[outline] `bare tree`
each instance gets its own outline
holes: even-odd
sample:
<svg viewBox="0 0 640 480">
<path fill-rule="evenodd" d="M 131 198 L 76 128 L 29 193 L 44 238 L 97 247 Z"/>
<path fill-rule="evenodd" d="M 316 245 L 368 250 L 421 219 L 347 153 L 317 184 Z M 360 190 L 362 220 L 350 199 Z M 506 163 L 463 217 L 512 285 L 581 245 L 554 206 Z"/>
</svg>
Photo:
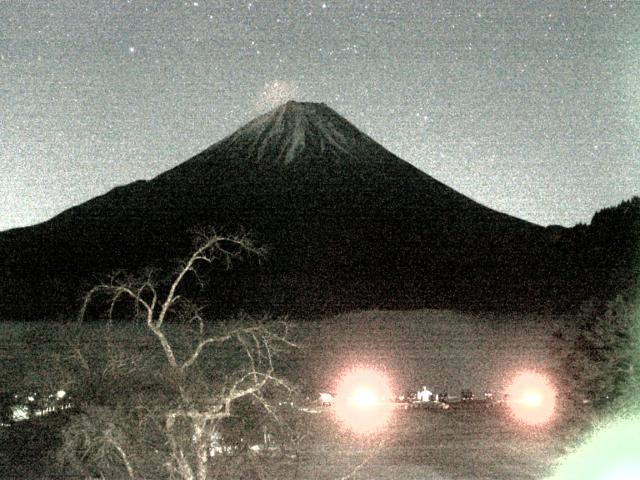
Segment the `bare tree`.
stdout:
<svg viewBox="0 0 640 480">
<path fill-rule="evenodd" d="M 234 237 L 204 234 L 199 237 L 194 251 L 165 283 L 158 280 L 156 272 L 146 272 L 143 276 L 114 275 L 109 282 L 95 286 L 86 295 L 80 315 L 81 323 L 98 298 L 106 299 L 108 321 L 104 328 L 95 327 L 80 335 L 73 350 L 81 410 L 64 433 L 64 444 L 59 456 L 64 463 L 82 474 L 136 478 L 159 476 L 191 480 L 241 474 L 258 478 L 266 475 L 264 460 L 257 461 L 256 456 L 265 455 L 267 444 L 279 443 L 278 455 L 283 459 L 287 440 L 293 437 L 286 418 L 293 413 L 282 399 L 294 395 L 294 388 L 277 372 L 276 363 L 283 353 L 297 346 L 292 339 L 290 323 L 284 319 L 240 317 L 225 323 L 206 322 L 201 308 L 187 298 L 185 284 L 193 281 L 202 282 L 203 268 L 219 261 L 228 268 L 233 260 L 247 254 L 261 257 L 266 253 L 244 236 Z M 128 304 L 138 322 L 112 328 L 112 319 Z M 262 432 L 262 441 L 252 448 L 251 435 Z"/>
</svg>

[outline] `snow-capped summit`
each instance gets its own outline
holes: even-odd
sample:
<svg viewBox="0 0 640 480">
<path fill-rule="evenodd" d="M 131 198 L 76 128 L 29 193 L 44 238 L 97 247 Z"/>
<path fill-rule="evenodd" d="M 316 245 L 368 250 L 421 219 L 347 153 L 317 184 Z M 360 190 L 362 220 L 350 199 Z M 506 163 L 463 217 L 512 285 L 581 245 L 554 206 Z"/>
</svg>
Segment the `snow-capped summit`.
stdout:
<svg viewBox="0 0 640 480">
<path fill-rule="evenodd" d="M 218 146 L 234 149 L 242 149 L 244 155 L 258 161 L 268 158 L 279 163 L 289 164 L 302 154 L 308 157 L 317 157 L 338 156 L 355 160 L 366 150 L 370 154 L 383 148 L 361 132 L 337 113 L 323 103 L 315 103 L 290 101 L 258 117 L 222 141 Z"/>
</svg>

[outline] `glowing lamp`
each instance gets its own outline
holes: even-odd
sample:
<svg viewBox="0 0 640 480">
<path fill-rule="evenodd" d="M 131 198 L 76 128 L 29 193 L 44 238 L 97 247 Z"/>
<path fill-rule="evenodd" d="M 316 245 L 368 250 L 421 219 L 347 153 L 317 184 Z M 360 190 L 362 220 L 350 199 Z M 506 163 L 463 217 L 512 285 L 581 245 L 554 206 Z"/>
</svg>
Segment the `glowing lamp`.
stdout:
<svg viewBox="0 0 640 480">
<path fill-rule="evenodd" d="M 366 387 L 362 387 L 357 389 L 349 399 L 351 403 L 357 407 L 363 408 L 367 408 L 372 407 L 379 403 L 376 393 L 370 389 Z"/>
<path fill-rule="evenodd" d="M 376 369 L 363 367 L 358 367 L 345 372 L 339 379 L 336 391 L 335 406 L 335 415 L 339 422 L 354 433 L 361 435 L 366 435 L 378 432 L 386 426 L 391 416 L 391 407 L 386 400 L 391 397 L 391 389 L 386 375 Z"/>
<path fill-rule="evenodd" d="M 518 420 L 528 425 L 541 425 L 550 421 L 554 414 L 556 402 L 556 393 L 554 388 L 546 376 L 535 372 L 527 371 L 517 375 L 512 382 L 507 391 L 509 398 L 509 406 L 514 417 Z"/>
<path fill-rule="evenodd" d="M 533 408 L 539 408 L 542 404 L 542 397 L 540 393 L 536 391 L 531 392 L 527 392 L 523 395 L 522 400 L 523 403 Z"/>
</svg>

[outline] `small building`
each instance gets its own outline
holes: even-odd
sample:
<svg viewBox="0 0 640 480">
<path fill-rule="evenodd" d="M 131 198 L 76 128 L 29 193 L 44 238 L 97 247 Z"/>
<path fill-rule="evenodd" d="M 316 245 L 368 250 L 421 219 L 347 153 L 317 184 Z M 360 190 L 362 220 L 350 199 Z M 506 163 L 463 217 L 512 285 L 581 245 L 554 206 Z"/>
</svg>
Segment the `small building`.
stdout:
<svg viewBox="0 0 640 480">
<path fill-rule="evenodd" d="M 421 402 L 424 402 L 429 401 L 432 399 L 433 393 L 426 388 L 426 386 L 423 386 L 421 390 L 417 392 L 417 400 Z"/>
<path fill-rule="evenodd" d="M 333 405 L 334 401 L 334 398 L 332 394 L 327 392 L 322 392 L 319 397 L 320 403 L 324 406 L 328 406 Z"/>
</svg>

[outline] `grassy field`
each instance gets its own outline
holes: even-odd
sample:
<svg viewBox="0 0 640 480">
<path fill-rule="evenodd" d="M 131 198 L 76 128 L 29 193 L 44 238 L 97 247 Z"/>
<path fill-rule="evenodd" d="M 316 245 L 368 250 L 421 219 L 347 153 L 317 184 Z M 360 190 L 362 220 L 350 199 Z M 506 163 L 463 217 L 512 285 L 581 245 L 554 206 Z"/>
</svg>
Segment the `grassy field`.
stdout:
<svg viewBox="0 0 640 480">
<path fill-rule="evenodd" d="M 297 370 L 304 373 L 299 381 L 312 383 L 312 389 L 331 389 L 341 371 L 355 364 L 367 364 L 386 370 L 398 392 L 426 386 L 433 392 L 446 391 L 450 394 L 459 394 L 462 389 L 469 389 L 480 394 L 485 390 L 501 392 L 515 373 L 526 368 L 552 372 L 557 365 L 551 349 L 552 332 L 562 325 L 562 318 L 532 314 L 497 315 L 493 314 L 469 314 L 451 311 L 429 310 L 413 311 L 364 311 L 335 316 L 316 323 L 300 325 L 302 347 L 296 354 Z"/>
<path fill-rule="evenodd" d="M 335 424 L 329 413 L 324 413 L 313 419 L 315 437 L 303 454 L 301 478 L 338 478 L 348 473 L 363 460 L 367 460 L 363 467 L 356 472 L 356 479 L 540 479 L 550 474 L 564 447 L 561 437 L 555 427 L 533 429 L 516 423 L 500 408 L 476 408 L 467 406 L 441 412 L 415 409 L 397 410 L 388 428 L 377 437 L 363 440 L 345 434 Z"/>
<path fill-rule="evenodd" d="M 387 372 L 398 394 L 425 385 L 434 392 L 446 391 L 453 396 L 466 387 L 480 394 L 485 390 L 502 391 L 513 374 L 522 369 L 553 370 L 554 360 L 549 347 L 552 332 L 561 325 L 561 319 L 535 315 L 496 316 L 442 311 L 422 310 L 407 312 L 375 311 L 357 312 L 327 318 L 317 322 L 297 324 L 297 335 L 300 345 L 282 365 L 289 377 L 311 396 L 322 390 L 332 390 L 341 371 L 354 365 L 371 365 Z M 500 479 L 545 478 L 564 446 L 555 427 L 537 430 L 522 427 L 498 410 L 455 408 L 447 413 L 416 410 L 397 410 L 388 428 L 379 439 L 363 440 L 347 434 L 339 428 L 328 413 L 310 415 L 308 442 L 302 450 L 297 478 L 339 478 L 366 458 L 370 459 L 352 478 L 460 479 L 465 478 Z M 23 383 L 38 383 L 50 373 L 53 357 L 66 354 L 60 327 L 45 323 L 2 323 L 0 327 L 0 368 L 4 389 Z M 24 426 L 12 433 L 1 432 L 0 461 L 5 462 L 0 477 L 25 477 L 30 468 L 36 476 L 46 471 L 47 447 L 55 444 L 57 422 L 43 428 Z M 145 334 L 141 327 L 119 326 L 118 341 L 136 343 Z M 6 450 L 17 442 L 25 445 L 19 455 Z M 98 330 L 95 324 L 87 324 L 85 328 Z"/>
<path fill-rule="evenodd" d="M 542 479 L 550 475 L 565 446 L 557 428 L 533 429 L 514 422 L 500 407 L 488 408 L 458 407 L 445 412 L 414 409 L 397 409 L 387 429 L 374 437 L 360 438 L 349 434 L 336 423 L 330 411 L 309 416 L 309 434 L 300 451 L 296 466 L 284 469 L 286 478 L 305 479 L 335 479 L 350 474 L 361 464 L 352 479 L 433 479 L 443 480 L 466 479 Z M 54 416 L 46 419 L 23 423 L 11 429 L 0 429 L 0 478 L 63 478 L 51 465 L 55 457 L 55 447 L 59 444 L 58 429 L 65 425 L 67 416 Z"/>
</svg>

